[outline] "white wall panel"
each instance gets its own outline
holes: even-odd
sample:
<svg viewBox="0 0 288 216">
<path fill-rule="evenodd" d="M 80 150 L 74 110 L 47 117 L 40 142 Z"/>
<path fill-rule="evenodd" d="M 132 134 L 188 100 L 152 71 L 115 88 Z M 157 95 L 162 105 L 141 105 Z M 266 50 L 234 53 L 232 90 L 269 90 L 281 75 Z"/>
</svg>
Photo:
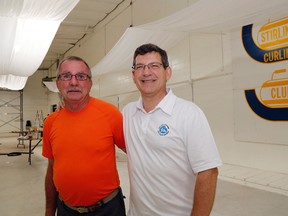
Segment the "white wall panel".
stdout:
<svg viewBox="0 0 288 216">
<path fill-rule="evenodd" d="M 197 79 L 208 76 L 214 76 L 223 73 L 224 66 L 223 57 L 223 43 L 221 34 L 210 34 L 198 33 L 196 34 L 192 34 L 190 38 L 191 48 L 191 71 L 192 79 Z"/>
<path fill-rule="evenodd" d="M 166 50 L 168 55 L 170 65 L 172 69 L 172 76 L 168 83 L 170 84 L 177 83 L 186 82 L 190 80 L 190 59 L 189 42 L 189 38 L 187 37 L 182 41 L 170 50 Z"/>
<path fill-rule="evenodd" d="M 181 84 L 169 86 L 172 90 L 175 95 L 184 99 L 189 100 L 187 101 L 192 101 L 193 99 L 192 85 L 189 83 L 185 83 Z"/>
<path fill-rule="evenodd" d="M 232 75 L 227 75 L 206 79 L 200 80 L 193 83 L 194 97 L 194 101 L 204 112 L 209 122 L 222 158 L 225 163 L 228 159 L 232 159 L 235 157 L 230 153 L 233 149 L 234 137 L 234 131 L 233 127 L 234 123 L 233 114 L 233 104 L 232 81 Z"/>
<path fill-rule="evenodd" d="M 110 73 L 101 75 L 99 83 L 100 89 L 100 96 L 102 97 L 106 97 L 110 95 L 121 94 L 129 92 L 136 90 L 136 87 L 132 79 L 132 71 L 130 68 L 129 71 Z"/>
</svg>

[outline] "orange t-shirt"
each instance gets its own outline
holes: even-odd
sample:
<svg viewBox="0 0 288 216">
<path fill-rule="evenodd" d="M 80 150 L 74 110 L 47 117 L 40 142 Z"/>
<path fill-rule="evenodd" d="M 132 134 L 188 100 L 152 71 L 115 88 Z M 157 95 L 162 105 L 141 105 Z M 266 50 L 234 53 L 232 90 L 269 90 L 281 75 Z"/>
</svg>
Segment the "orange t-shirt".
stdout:
<svg viewBox="0 0 288 216">
<path fill-rule="evenodd" d="M 120 183 L 116 165 L 115 144 L 120 148 L 125 148 L 123 132 L 122 116 L 119 110 L 113 105 L 97 99 L 93 98 L 85 108 L 79 112 L 70 112 L 65 108 L 48 116 L 44 123 L 43 134 L 43 147 L 42 152 L 43 156 L 54 161 L 54 167 L 53 178 L 56 189 L 63 200 L 72 206 L 88 206 L 93 204 L 105 197 L 121 184 Z"/>
</svg>

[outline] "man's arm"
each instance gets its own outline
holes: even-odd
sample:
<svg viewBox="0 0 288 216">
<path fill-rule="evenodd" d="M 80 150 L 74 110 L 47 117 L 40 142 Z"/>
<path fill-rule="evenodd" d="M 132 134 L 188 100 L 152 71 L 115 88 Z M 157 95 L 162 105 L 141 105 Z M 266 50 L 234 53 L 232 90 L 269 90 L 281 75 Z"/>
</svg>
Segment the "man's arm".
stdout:
<svg viewBox="0 0 288 216">
<path fill-rule="evenodd" d="M 209 216 L 211 212 L 213 206 L 216 190 L 218 172 L 218 168 L 215 168 L 204 171 L 198 173 L 197 176 L 194 194 L 194 201 L 191 216 Z"/>
<path fill-rule="evenodd" d="M 48 165 L 45 180 L 45 189 L 46 201 L 46 205 L 45 216 L 55 216 L 55 214 L 57 206 L 57 200 L 58 194 L 54 185 L 53 178 L 53 160 L 48 160 Z"/>
</svg>

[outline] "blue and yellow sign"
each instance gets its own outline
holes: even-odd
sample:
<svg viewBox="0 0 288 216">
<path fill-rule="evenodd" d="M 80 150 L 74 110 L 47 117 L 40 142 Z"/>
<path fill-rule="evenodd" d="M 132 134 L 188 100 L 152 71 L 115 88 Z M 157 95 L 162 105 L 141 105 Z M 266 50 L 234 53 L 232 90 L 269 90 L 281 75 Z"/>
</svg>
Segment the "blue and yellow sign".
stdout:
<svg viewBox="0 0 288 216">
<path fill-rule="evenodd" d="M 266 63 L 272 63 L 281 61 L 288 60 L 288 17 L 272 22 L 269 22 L 261 27 L 258 32 L 257 39 L 257 45 L 253 39 L 252 28 L 253 30 L 253 24 L 247 25 L 242 28 L 242 39 L 244 47 L 247 52 L 250 56 L 250 57 L 259 62 Z"/>
<path fill-rule="evenodd" d="M 242 27 L 242 39 L 245 50 L 252 59 L 262 63 L 275 63 L 281 61 L 288 60 L 288 17 L 271 22 L 269 22 L 261 27 L 258 32 L 256 42 L 254 41 L 252 32 L 253 24 Z M 259 116 L 265 119 L 275 121 L 288 121 L 288 70 L 284 68 L 282 69 L 278 69 L 272 72 L 271 79 L 264 82 L 261 87 L 260 92 L 260 96 L 258 99 L 255 89 L 245 90 L 246 100 L 253 111 Z"/>
</svg>

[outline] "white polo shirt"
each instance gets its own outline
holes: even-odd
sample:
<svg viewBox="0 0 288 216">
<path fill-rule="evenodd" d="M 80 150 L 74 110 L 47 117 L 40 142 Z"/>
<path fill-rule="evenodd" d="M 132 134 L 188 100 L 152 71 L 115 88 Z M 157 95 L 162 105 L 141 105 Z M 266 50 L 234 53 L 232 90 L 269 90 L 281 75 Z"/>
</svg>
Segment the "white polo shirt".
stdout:
<svg viewBox="0 0 288 216">
<path fill-rule="evenodd" d="M 124 131 L 128 160 L 128 165 L 130 181 L 130 204 L 128 216 L 161 216 L 190 215 L 192 207 L 195 182 L 197 173 L 208 169 L 220 166 L 222 163 L 207 120 L 204 114 L 197 105 L 191 102 L 177 97 L 170 91 L 154 109 L 148 113 L 143 109 L 142 100 L 141 98 L 136 102 L 129 103 L 123 110 L 124 124 Z"/>
</svg>

